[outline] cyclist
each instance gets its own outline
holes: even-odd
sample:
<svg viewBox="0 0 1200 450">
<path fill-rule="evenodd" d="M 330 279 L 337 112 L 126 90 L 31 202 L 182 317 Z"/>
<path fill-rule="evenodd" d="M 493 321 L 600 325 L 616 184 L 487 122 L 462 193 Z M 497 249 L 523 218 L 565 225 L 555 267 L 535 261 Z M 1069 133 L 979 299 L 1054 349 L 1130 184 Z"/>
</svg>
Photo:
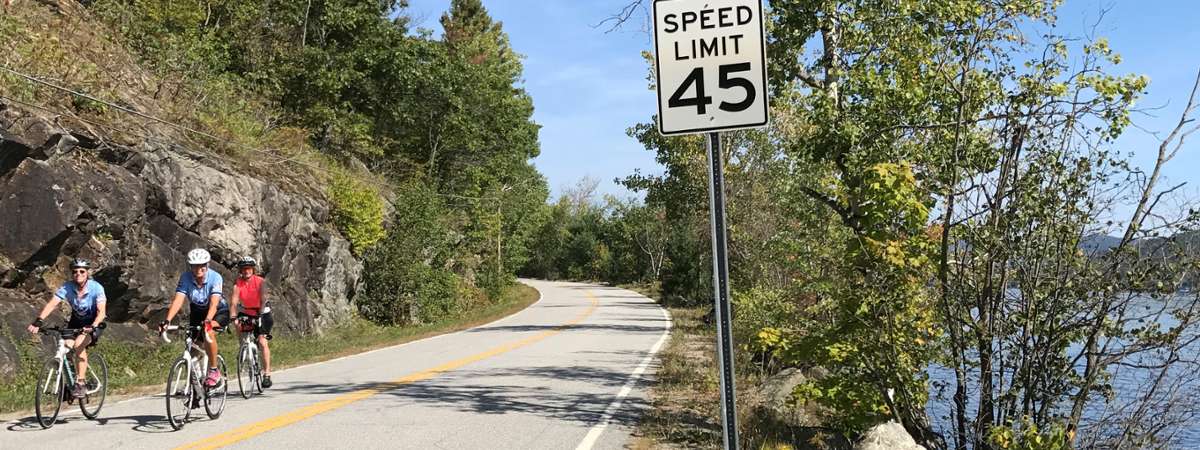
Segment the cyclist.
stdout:
<svg viewBox="0 0 1200 450">
<path fill-rule="evenodd" d="M 66 302 L 70 305 L 72 312 L 66 328 L 73 330 L 82 330 L 80 333 L 69 332 L 62 335 L 66 345 L 74 349 L 74 362 L 76 370 L 76 380 L 72 395 L 75 399 L 84 399 L 86 390 L 85 384 L 88 361 L 87 349 L 99 340 L 101 333 L 100 325 L 106 317 L 106 295 L 102 286 L 90 278 L 90 263 L 83 259 L 75 259 L 70 265 L 71 279 L 63 284 L 29 326 L 28 331 L 36 334 L 43 324 L 43 320 L 53 312 L 60 302 Z"/>
<path fill-rule="evenodd" d="M 273 321 L 267 299 L 267 287 L 263 278 L 256 274 L 257 261 L 249 256 L 244 256 L 239 260 L 237 265 L 239 272 L 232 295 L 230 313 L 231 319 L 242 322 L 239 328 L 239 333 L 253 332 L 261 348 L 264 365 L 262 388 L 269 388 L 272 384 L 270 376 L 271 372 L 270 353 L 268 342 L 273 325 Z M 246 320 L 232 317 L 238 314 L 238 305 L 242 306 L 244 316 L 248 316 Z"/>
<path fill-rule="evenodd" d="M 204 381 L 207 386 L 215 386 L 221 378 L 217 364 L 218 347 L 215 331 L 229 324 L 228 308 L 223 295 L 223 280 L 219 273 L 209 269 L 208 265 L 212 258 L 206 250 L 198 248 L 187 252 L 187 263 L 191 268 L 181 275 L 165 320 L 159 324 L 159 333 L 170 323 L 181 308 L 185 298 L 190 302 L 189 321 L 190 326 L 206 325 L 205 332 L 209 338 L 206 347 L 210 371 Z"/>
</svg>

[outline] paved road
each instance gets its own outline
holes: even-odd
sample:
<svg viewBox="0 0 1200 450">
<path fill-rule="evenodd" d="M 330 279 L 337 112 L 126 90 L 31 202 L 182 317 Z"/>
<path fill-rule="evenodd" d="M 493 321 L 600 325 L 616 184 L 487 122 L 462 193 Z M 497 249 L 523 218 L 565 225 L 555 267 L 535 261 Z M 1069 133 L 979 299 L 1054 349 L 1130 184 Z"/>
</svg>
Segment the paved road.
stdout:
<svg viewBox="0 0 1200 450">
<path fill-rule="evenodd" d="M 275 373 L 275 385 L 265 396 L 244 400 L 231 393 L 225 413 L 216 421 L 201 419 L 173 432 L 165 420 L 161 395 L 106 405 L 99 421 L 85 420 L 76 408 L 50 430 L 40 430 L 31 418 L 10 422 L 0 432 L 0 448 L 280 448 L 549 449 L 622 448 L 628 440 L 638 412 L 644 407 L 644 392 L 636 377 L 652 367 L 653 353 L 663 345 L 669 325 L 665 311 L 643 296 L 624 290 L 587 284 L 527 281 L 542 293 L 542 299 L 530 308 L 489 325 L 323 363 Z"/>
</svg>

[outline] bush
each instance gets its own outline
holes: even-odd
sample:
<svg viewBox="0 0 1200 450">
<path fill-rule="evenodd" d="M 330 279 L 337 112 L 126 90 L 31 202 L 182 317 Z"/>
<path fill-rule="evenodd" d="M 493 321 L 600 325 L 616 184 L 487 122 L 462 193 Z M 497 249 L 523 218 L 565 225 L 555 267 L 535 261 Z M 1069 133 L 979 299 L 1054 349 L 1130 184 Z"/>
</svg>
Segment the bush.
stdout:
<svg viewBox="0 0 1200 450">
<path fill-rule="evenodd" d="M 333 219 L 336 226 L 349 240 L 356 255 L 362 256 L 368 249 L 385 236 L 383 225 L 384 206 L 383 201 L 375 190 L 344 173 L 336 173 L 326 191 L 333 206 Z"/>
<path fill-rule="evenodd" d="M 363 276 L 366 287 L 365 293 L 357 298 L 358 310 L 368 319 L 378 323 L 391 325 L 430 322 L 452 317 L 464 309 L 460 301 L 463 281 L 449 269 L 453 246 L 448 220 L 449 214 L 443 200 L 429 184 L 416 179 L 399 187 L 396 193 L 398 206 L 386 239 L 366 253 Z"/>
<path fill-rule="evenodd" d="M 712 276 L 711 241 L 707 233 L 703 234 L 693 231 L 701 229 L 699 223 L 694 222 L 671 229 L 668 235 L 666 249 L 666 260 L 661 274 L 662 296 L 665 303 L 674 306 L 695 306 L 711 304 L 713 295 Z"/>
<path fill-rule="evenodd" d="M 783 293 L 767 289 L 756 288 L 745 291 L 735 291 L 732 295 L 732 302 L 735 310 L 734 323 L 735 340 L 742 343 L 753 354 L 755 361 L 765 368 L 776 368 L 780 359 L 784 358 L 792 343 L 787 329 L 793 323 L 799 311 L 795 303 L 791 302 Z"/>
<path fill-rule="evenodd" d="M 437 322 L 455 317 L 462 311 L 458 301 L 460 280 L 456 275 L 448 271 L 432 268 L 422 263 L 416 262 L 397 265 L 373 265 L 371 270 L 366 271 L 367 291 L 358 301 L 359 312 L 370 321 L 386 325 L 405 325 Z"/>
</svg>

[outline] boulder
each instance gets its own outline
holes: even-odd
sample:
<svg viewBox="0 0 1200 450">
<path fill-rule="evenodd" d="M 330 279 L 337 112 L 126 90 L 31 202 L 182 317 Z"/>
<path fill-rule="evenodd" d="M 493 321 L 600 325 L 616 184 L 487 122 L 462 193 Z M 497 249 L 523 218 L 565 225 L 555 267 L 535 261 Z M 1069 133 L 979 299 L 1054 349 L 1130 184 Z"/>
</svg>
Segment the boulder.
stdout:
<svg viewBox="0 0 1200 450">
<path fill-rule="evenodd" d="M 770 413 L 780 420 L 798 425 L 805 425 L 801 417 L 802 413 L 793 400 L 793 393 L 798 386 L 806 382 L 809 378 L 798 368 L 787 368 L 768 378 L 764 381 L 761 388 L 763 407 L 770 411 Z"/>
<path fill-rule="evenodd" d="M 911 437 L 901 424 L 892 421 L 872 427 L 864 434 L 862 438 L 854 447 L 855 450 L 925 450 L 925 447 L 917 444 L 915 440 Z"/>
</svg>

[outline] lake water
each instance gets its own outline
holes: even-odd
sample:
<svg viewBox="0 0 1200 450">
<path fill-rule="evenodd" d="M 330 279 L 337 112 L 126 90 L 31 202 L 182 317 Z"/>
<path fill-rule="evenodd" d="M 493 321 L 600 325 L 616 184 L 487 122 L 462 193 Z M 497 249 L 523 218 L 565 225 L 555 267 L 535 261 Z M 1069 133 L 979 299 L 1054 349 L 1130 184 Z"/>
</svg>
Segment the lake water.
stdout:
<svg viewBox="0 0 1200 450">
<path fill-rule="evenodd" d="M 1084 422 L 1094 421 L 1098 418 L 1124 414 L 1112 408 L 1128 404 L 1143 396 L 1159 372 L 1155 370 L 1123 367 L 1113 370 L 1113 385 L 1116 392 L 1114 404 L 1105 406 L 1102 401 L 1085 411 Z M 952 443 L 953 425 L 951 418 L 955 380 L 953 370 L 939 365 L 929 367 L 931 396 L 927 411 L 937 431 L 947 438 L 948 445 Z M 1183 388 L 1172 396 L 1180 408 L 1192 409 L 1194 413 L 1200 411 L 1200 367 L 1195 364 L 1200 358 L 1200 342 L 1192 342 L 1179 357 L 1183 362 L 1171 371 L 1167 377 L 1180 383 Z M 1177 433 L 1168 436 L 1168 448 L 1200 449 L 1200 416 L 1191 416 L 1180 426 Z M 977 404 L 978 369 L 976 369 L 968 384 L 968 418 L 973 417 Z M 1178 321 L 1168 313 L 1153 318 L 1165 329 L 1178 325 Z M 1150 312 L 1161 310 L 1161 301 L 1146 299 L 1136 306 Z M 1069 414 L 1070 404 L 1064 404 L 1062 414 Z M 1078 355 L 1078 347 L 1068 350 L 1073 355 Z M 1192 337 L 1200 330 L 1192 330 Z"/>
</svg>

